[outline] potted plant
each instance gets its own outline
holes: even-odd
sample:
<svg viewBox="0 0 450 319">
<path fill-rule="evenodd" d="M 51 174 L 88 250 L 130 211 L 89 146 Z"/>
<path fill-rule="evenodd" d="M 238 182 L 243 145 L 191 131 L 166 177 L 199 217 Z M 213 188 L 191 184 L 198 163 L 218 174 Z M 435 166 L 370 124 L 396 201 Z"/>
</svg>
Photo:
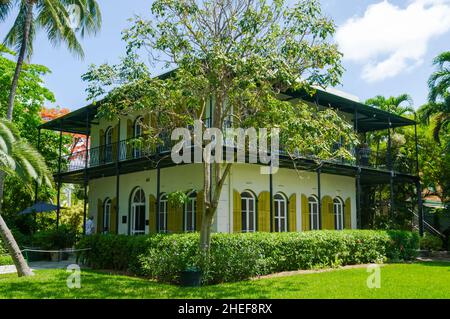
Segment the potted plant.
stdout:
<svg viewBox="0 0 450 319">
<path fill-rule="evenodd" d="M 202 276 L 202 272 L 200 268 L 196 266 L 188 266 L 185 270 L 181 271 L 180 278 L 181 285 L 187 287 L 196 287 L 201 286 Z"/>
</svg>

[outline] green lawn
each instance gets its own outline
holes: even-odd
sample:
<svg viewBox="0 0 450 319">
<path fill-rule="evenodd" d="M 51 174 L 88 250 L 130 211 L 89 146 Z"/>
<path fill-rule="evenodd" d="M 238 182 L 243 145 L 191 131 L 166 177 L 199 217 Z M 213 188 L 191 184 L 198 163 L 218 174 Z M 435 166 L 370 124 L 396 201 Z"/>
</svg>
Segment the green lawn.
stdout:
<svg viewBox="0 0 450 319">
<path fill-rule="evenodd" d="M 149 280 L 118 275 L 113 275 L 91 271 L 82 271 L 80 289 L 68 289 L 66 285 L 67 273 L 63 270 L 44 270 L 36 272 L 36 276 L 29 278 L 17 278 L 15 274 L 0 275 L 0 298 L 450 298 L 450 263 L 429 262 L 410 264 L 391 264 L 381 267 L 381 289 L 368 289 L 366 283 L 369 274 L 365 268 L 359 269 L 338 270 L 322 273 L 307 274 L 249 281 L 198 288 L 185 288 L 157 283 Z"/>
</svg>

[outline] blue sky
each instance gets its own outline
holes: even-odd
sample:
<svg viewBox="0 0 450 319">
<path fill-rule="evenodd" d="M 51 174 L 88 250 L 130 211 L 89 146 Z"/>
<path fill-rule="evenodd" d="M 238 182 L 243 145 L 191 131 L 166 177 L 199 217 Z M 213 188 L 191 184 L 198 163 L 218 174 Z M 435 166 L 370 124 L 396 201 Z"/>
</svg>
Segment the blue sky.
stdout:
<svg viewBox="0 0 450 319">
<path fill-rule="evenodd" d="M 438 53 L 450 49 L 450 0 L 321 0 L 323 9 L 327 15 L 333 18 L 338 26 L 338 31 L 335 38 L 345 55 L 344 64 L 346 71 L 339 89 L 355 95 L 364 100 L 379 94 L 388 96 L 409 93 L 413 98 L 416 108 L 426 101 L 427 91 L 426 80 L 433 70 L 432 60 Z M 90 64 L 115 63 L 124 52 L 124 44 L 121 40 L 121 31 L 129 25 L 127 20 L 135 14 L 149 16 L 150 0 L 140 0 L 118 1 L 98 0 L 103 13 L 103 26 L 101 32 L 95 37 L 87 38 L 82 41 L 85 52 L 85 59 L 81 61 L 71 55 L 64 47 L 54 48 L 46 42 L 45 33 L 39 33 L 34 46 L 34 55 L 31 62 L 45 65 L 53 71 L 45 79 L 46 85 L 54 92 L 57 100 L 56 105 L 74 110 L 87 104 L 85 86 L 80 77 L 87 69 Z M 9 23 L 3 23 L 0 27 L 0 37 L 3 38 Z"/>
</svg>

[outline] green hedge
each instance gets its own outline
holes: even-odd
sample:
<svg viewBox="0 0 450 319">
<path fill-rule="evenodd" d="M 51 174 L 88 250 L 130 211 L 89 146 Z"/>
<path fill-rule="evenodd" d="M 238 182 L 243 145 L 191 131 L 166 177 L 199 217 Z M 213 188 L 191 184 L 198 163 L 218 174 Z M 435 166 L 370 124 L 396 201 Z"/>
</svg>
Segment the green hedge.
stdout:
<svg viewBox="0 0 450 319">
<path fill-rule="evenodd" d="M 178 283 L 180 272 L 189 267 L 201 267 L 204 273 L 203 280 L 206 284 L 243 280 L 252 277 L 276 272 L 378 262 L 405 260 L 415 258 L 420 237 L 415 233 L 400 231 L 385 231 L 354 230 L 350 231 L 315 231 L 300 233 L 260 233 L 238 234 L 213 234 L 209 259 L 207 263 L 201 261 L 198 247 L 199 237 L 197 233 L 188 234 L 139 236 L 111 235 L 96 235 L 83 237 L 77 248 L 91 248 L 91 250 L 81 252 L 80 256 L 85 263 L 96 269 L 106 269 L 128 271 L 134 274 L 156 279 L 163 282 Z"/>
</svg>

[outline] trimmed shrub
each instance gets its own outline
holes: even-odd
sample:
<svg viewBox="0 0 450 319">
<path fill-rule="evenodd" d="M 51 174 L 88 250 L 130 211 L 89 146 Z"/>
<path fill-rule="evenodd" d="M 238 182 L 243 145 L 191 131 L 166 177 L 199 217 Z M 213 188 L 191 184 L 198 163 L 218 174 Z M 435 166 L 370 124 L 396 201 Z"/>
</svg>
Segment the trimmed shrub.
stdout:
<svg viewBox="0 0 450 319">
<path fill-rule="evenodd" d="M 437 251 L 442 250 L 443 246 L 443 242 L 442 239 L 436 236 L 428 234 L 429 233 L 424 233 L 424 235 L 420 240 L 420 249 L 424 250 L 433 251 Z"/>
<path fill-rule="evenodd" d="M 390 260 L 407 260 L 416 256 L 420 236 L 411 232 L 394 231 L 347 230 L 349 231 L 316 231 L 297 233 L 258 233 L 236 234 L 212 234 L 210 253 L 207 262 L 200 257 L 198 233 L 166 235 L 162 234 L 145 236 L 103 235 L 86 236 L 80 242 L 77 248 L 92 248 L 89 250 L 80 252 L 80 257 L 91 267 L 101 269 L 125 270 L 137 275 L 148 277 L 164 282 L 179 283 L 181 271 L 191 267 L 200 267 L 203 272 L 203 283 L 208 284 L 243 280 L 256 276 L 269 274 L 277 272 L 379 262 Z"/>
</svg>

